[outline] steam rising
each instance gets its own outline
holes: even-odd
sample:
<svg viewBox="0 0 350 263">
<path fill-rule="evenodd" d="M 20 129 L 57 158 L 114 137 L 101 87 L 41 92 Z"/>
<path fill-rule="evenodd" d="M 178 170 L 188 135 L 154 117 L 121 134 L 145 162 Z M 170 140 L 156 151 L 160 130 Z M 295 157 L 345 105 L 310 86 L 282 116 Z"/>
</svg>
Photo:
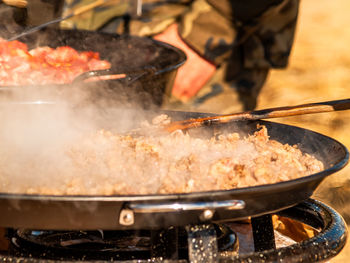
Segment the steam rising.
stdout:
<svg viewBox="0 0 350 263">
<path fill-rule="evenodd" d="M 137 112 L 137 121 L 130 111 L 124 110 L 128 102 L 109 100 L 102 87 L 98 87 L 99 95 L 84 87 L 47 87 L 30 89 L 18 89 L 11 92 L 8 98 L 0 100 L 0 192 L 39 194 L 99 195 L 128 194 L 181 193 L 187 192 L 230 189 L 290 180 L 323 170 L 323 164 L 309 155 L 304 155 L 294 147 L 269 140 L 266 129 L 262 129 L 254 136 L 241 140 L 237 134 L 220 135 L 216 138 L 195 138 L 179 131 L 159 137 L 155 136 L 142 136 L 138 138 L 120 135 L 121 132 L 137 127 L 142 119 L 150 119 L 143 110 Z"/>
<path fill-rule="evenodd" d="M 101 99 L 101 93 L 97 104 L 95 98 L 83 87 L 65 87 L 66 91 L 58 91 L 56 87 L 46 87 L 22 88 L 14 88 L 6 98 L 3 93 L 0 102 L 0 118 L 1 122 L 0 137 L 0 183 L 1 191 L 25 193 L 36 187 L 65 190 L 61 188 L 69 181 L 73 180 L 75 176 L 72 172 L 72 164 L 67 155 L 67 148 L 88 134 L 96 131 L 102 127 L 111 127 L 111 118 L 103 123 L 101 116 L 105 107 L 111 107 L 110 103 Z M 117 110 L 123 117 L 122 122 L 118 123 L 118 119 L 114 119 L 112 124 L 120 130 L 127 129 L 132 125 L 132 120 L 122 111 Z M 114 106 L 121 104 L 125 106 L 121 101 Z"/>
<path fill-rule="evenodd" d="M 104 100 L 109 97 L 101 94 L 97 97 L 83 86 L 59 91 L 54 87 L 48 87 L 32 89 L 21 89 L 19 93 L 13 92 L 8 100 L 3 100 L 0 104 L 1 129 L 0 134 L 0 192 L 45 194 L 94 195 L 129 194 L 178 193 L 236 188 L 276 182 L 292 179 L 322 170 L 322 164 L 310 156 L 305 156 L 298 150 L 291 146 L 287 146 L 268 140 L 266 128 L 259 131 L 256 137 L 240 140 L 238 134 L 220 135 L 217 139 L 196 138 L 177 130 L 172 134 L 159 137 L 155 136 L 143 136 L 135 138 L 117 134 L 139 125 L 139 120 L 147 118 L 142 111 L 138 111 L 138 120 L 133 116 L 128 115 L 129 111 L 111 107 L 111 100 Z M 119 102 L 114 105 L 125 107 L 125 103 Z"/>
</svg>

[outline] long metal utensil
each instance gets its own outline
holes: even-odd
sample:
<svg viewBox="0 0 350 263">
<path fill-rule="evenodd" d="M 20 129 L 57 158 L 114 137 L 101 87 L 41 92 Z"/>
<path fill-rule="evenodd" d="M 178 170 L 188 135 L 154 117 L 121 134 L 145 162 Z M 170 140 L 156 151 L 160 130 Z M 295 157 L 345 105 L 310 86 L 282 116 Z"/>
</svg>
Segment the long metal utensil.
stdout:
<svg viewBox="0 0 350 263">
<path fill-rule="evenodd" d="M 8 41 L 12 41 L 17 39 L 40 30 L 41 29 L 53 24 L 61 22 L 74 16 L 76 16 L 84 13 L 97 7 L 107 3 L 108 2 L 113 1 L 111 0 L 98 0 L 86 5 L 85 5 L 74 10 L 73 12 L 66 16 L 55 19 L 37 26 L 31 28 L 15 36 L 8 39 Z"/>
<path fill-rule="evenodd" d="M 172 132 L 176 130 L 185 130 L 202 126 L 206 126 L 218 123 L 226 123 L 235 121 L 268 119 L 275 118 L 310 114 L 314 113 L 318 113 L 347 110 L 350 109 L 350 99 L 345 99 L 341 100 L 337 100 L 322 102 L 298 105 L 296 106 L 289 106 L 272 108 L 231 114 L 225 115 L 205 117 L 206 118 L 191 119 L 173 122 L 164 126 L 164 129 L 169 132 Z"/>
</svg>

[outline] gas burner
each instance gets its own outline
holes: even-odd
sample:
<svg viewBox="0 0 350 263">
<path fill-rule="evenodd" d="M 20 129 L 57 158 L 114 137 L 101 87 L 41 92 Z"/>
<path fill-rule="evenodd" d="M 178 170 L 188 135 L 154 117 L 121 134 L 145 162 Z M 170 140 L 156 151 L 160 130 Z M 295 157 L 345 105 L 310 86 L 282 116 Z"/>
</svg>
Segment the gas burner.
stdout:
<svg viewBox="0 0 350 263">
<path fill-rule="evenodd" d="M 88 259 L 86 260 L 102 259 L 106 260 L 111 259 L 136 258 L 147 258 L 149 255 L 150 239 L 149 234 L 145 231 L 115 231 L 47 231 L 23 230 L 18 230 L 13 233 L 11 240 L 13 245 L 13 250 L 16 255 L 20 257 L 27 257 L 31 256 L 36 258 L 55 259 L 58 254 L 60 258 L 67 260 L 77 260 Z"/>
<path fill-rule="evenodd" d="M 154 259 L 166 257 L 169 258 L 187 259 L 187 253 L 188 235 L 191 231 L 187 231 L 183 228 L 171 228 L 164 230 L 112 231 L 56 231 L 16 230 L 9 234 L 13 254 L 17 257 L 26 258 L 31 258 L 50 259 L 54 260 L 58 258 L 66 261 L 85 260 L 124 260 Z M 215 235 L 214 241 L 217 241 L 218 251 L 233 254 L 238 252 L 238 243 L 235 233 L 228 227 L 224 225 L 206 225 L 202 231 Z M 198 243 L 192 242 L 193 246 L 197 246 L 204 245 L 202 237 Z M 200 233 L 199 226 L 193 226 L 194 230 L 191 232 Z M 193 240 L 197 240 L 194 236 Z"/>
<path fill-rule="evenodd" d="M 347 234 L 345 222 L 337 212 L 320 202 L 310 199 L 293 207 L 276 213 L 276 215 L 309 225 L 316 230 L 317 234 L 311 238 L 283 246 L 276 246 L 274 231 L 271 220 L 271 215 L 265 215 L 253 218 L 249 221 L 241 222 L 234 221 L 223 224 L 213 224 L 191 225 L 184 227 L 171 227 L 163 230 L 91 231 L 42 231 L 38 230 L 8 229 L 6 234 L 8 245 L 6 246 L 0 238 L 0 261 L 5 262 L 19 261 L 24 262 L 72 262 L 76 261 L 89 262 L 148 262 L 209 262 L 240 262 L 311 262 L 324 261 L 337 255 L 345 245 Z M 249 228 L 253 246 L 251 251 L 242 249 L 247 239 L 247 233 L 238 230 L 237 224 L 244 225 L 245 229 Z"/>
</svg>

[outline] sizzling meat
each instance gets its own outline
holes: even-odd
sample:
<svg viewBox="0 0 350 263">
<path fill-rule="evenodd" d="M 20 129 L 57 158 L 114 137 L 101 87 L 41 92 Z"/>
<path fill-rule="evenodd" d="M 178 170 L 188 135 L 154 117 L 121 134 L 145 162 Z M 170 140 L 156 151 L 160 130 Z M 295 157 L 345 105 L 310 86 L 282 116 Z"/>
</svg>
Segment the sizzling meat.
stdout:
<svg viewBox="0 0 350 263">
<path fill-rule="evenodd" d="M 59 47 L 55 49 L 48 47 L 39 47 L 29 51 L 27 45 L 19 41 L 7 41 L 0 38 L 0 86 L 26 85 L 41 84 L 60 84 L 69 83 L 73 81 L 75 77 L 86 71 L 107 69 L 111 67 L 110 63 L 99 58 L 99 53 L 90 51 L 79 52 L 72 48 L 67 46 Z"/>
<path fill-rule="evenodd" d="M 74 195 L 79 194 L 98 195 L 127 195 L 131 194 L 182 193 L 239 188 L 287 181 L 312 174 L 323 170 L 323 164 L 312 156 L 303 153 L 295 146 L 283 144 L 269 138 L 267 128 L 262 125 L 254 135 L 242 138 L 236 133 L 226 134 L 208 139 L 195 138 L 180 131 L 164 136 L 145 136 L 133 137 L 129 135 L 122 135 L 103 130 L 85 138 L 70 147 L 67 153 L 72 163 L 72 179 L 66 180 L 63 188 L 40 187 L 28 189 L 28 193 L 53 194 L 63 194 Z"/>
</svg>

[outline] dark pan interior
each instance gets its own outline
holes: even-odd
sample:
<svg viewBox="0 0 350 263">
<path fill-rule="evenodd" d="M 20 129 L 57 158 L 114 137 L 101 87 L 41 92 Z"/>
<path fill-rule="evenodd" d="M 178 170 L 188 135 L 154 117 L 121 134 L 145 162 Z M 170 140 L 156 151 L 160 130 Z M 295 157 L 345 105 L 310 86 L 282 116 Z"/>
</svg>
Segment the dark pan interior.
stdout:
<svg viewBox="0 0 350 263">
<path fill-rule="evenodd" d="M 318 173 L 298 179 L 274 184 L 220 191 L 202 192 L 182 194 L 128 196 L 58 196 L 18 195 L 4 194 L 0 195 L 0 213 L 5 216 L 0 217 L 0 226 L 45 229 L 120 229 L 161 228 L 175 225 L 179 226 L 204 222 L 201 216 L 202 211 L 182 210 L 174 212 L 163 212 L 135 213 L 134 223 L 128 227 L 119 223 L 121 211 L 136 204 L 161 204 L 214 202 L 232 200 L 241 200 L 246 204 L 243 209 L 235 210 L 215 209 L 213 218 L 208 221 L 223 221 L 235 219 L 241 219 L 273 212 L 290 207 L 309 198 L 317 187 L 325 177 L 343 168 L 348 162 L 349 154 L 346 148 L 339 142 L 329 137 L 298 127 L 263 121 L 255 122 L 245 122 L 241 121 L 230 124 L 218 125 L 191 130 L 192 136 L 210 136 L 217 132 L 232 132 L 237 131 L 247 136 L 255 131 L 258 123 L 267 126 L 271 139 L 275 139 L 283 143 L 296 144 L 305 152 L 312 154 L 324 162 L 326 169 Z M 114 125 L 117 121 L 123 122 L 125 118 L 143 119 L 143 116 L 138 112 L 108 109 L 101 117 L 114 119 Z M 183 119 L 192 117 L 207 116 L 208 114 L 181 112 L 164 112 L 177 119 Z M 159 111 L 147 116 L 157 115 Z"/>
</svg>

